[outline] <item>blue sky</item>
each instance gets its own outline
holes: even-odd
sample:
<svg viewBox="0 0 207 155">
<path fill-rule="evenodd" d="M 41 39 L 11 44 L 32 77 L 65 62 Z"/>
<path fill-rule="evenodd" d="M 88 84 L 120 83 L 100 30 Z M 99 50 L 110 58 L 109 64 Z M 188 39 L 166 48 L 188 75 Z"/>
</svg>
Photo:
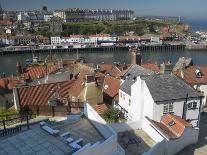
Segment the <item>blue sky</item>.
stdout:
<svg viewBox="0 0 207 155">
<path fill-rule="evenodd" d="M 177 16 L 181 16 L 189 18 L 203 19 L 207 19 L 207 0 L 0 0 L 3 9 L 8 10 L 19 10 L 40 9 L 43 5 L 47 5 L 49 9 L 72 8 L 78 7 L 81 8 L 103 8 L 124 9 L 132 9 L 135 11 L 136 15 L 156 15 Z"/>
</svg>

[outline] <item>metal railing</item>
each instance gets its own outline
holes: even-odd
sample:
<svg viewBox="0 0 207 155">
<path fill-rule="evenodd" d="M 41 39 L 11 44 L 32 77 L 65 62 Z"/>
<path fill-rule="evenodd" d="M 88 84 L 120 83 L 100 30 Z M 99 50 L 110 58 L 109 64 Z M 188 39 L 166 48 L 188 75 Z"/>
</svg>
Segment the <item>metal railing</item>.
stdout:
<svg viewBox="0 0 207 155">
<path fill-rule="evenodd" d="M 29 120 L 36 117 L 37 116 L 33 114 L 29 114 L 27 115 L 21 116 L 18 114 L 11 114 L 9 115 L 0 115 L 0 137 L 2 137 L 12 134 L 22 131 L 22 127 L 25 126 L 26 126 L 27 129 L 29 129 Z"/>
</svg>

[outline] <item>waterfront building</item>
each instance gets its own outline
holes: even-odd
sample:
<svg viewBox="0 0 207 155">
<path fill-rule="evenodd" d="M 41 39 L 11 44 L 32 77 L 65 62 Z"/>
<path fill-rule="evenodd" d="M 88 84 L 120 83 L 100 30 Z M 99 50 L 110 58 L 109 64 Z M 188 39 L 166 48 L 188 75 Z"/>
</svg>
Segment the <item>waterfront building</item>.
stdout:
<svg viewBox="0 0 207 155">
<path fill-rule="evenodd" d="M 0 20 L 3 20 L 3 10 L 0 2 Z"/>
<path fill-rule="evenodd" d="M 55 36 L 50 38 L 51 42 L 51 45 L 61 45 L 61 40 L 60 36 Z"/>
</svg>

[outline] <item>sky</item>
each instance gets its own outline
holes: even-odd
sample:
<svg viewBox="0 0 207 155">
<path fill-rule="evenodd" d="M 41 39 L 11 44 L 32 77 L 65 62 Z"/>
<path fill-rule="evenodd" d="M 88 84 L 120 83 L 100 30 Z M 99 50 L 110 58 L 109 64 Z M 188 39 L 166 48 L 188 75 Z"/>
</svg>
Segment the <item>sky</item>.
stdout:
<svg viewBox="0 0 207 155">
<path fill-rule="evenodd" d="M 188 18 L 193 19 L 207 19 L 207 0 L 0 0 L 1 5 L 4 10 L 28 10 L 41 9 L 41 7 L 45 5 L 47 6 L 49 10 L 55 9 L 70 8 L 82 8 L 95 9 L 99 8 L 124 9 L 131 9 L 135 11 L 135 15 L 141 16 L 145 15 L 168 16 L 179 16 Z"/>
</svg>

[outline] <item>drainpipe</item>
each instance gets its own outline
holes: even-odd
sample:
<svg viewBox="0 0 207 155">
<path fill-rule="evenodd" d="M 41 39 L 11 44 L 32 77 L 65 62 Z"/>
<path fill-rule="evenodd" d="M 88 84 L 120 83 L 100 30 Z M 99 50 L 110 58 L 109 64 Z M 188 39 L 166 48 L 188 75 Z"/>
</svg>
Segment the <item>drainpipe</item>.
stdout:
<svg viewBox="0 0 207 155">
<path fill-rule="evenodd" d="M 202 97 L 200 97 L 200 102 L 199 113 L 197 126 L 198 128 L 200 125 L 200 119 L 201 109 L 202 101 Z"/>
<path fill-rule="evenodd" d="M 186 120 L 186 111 L 188 98 L 188 94 L 186 94 L 186 101 L 184 102 L 183 111 L 182 119 Z"/>
</svg>

